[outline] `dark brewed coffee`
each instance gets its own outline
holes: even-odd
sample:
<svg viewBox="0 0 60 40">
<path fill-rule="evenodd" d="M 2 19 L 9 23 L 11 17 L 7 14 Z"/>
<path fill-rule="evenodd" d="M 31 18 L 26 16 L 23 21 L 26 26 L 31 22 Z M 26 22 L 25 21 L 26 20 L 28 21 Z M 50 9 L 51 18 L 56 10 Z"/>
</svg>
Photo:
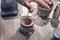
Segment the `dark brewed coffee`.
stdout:
<svg viewBox="0 0 60 40">
<path fill-rule="evenodd" d="M 30 25 L 32 22 L 32 20 L 30 19 L 23 19 L 23 23 L 26 25 Z"/>
</svg>

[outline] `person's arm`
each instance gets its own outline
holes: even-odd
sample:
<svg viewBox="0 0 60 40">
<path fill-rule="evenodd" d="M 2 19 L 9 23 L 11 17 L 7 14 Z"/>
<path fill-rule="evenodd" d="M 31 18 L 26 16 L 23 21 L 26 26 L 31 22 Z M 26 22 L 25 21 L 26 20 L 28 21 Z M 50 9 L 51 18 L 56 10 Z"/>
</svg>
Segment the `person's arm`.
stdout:
<svg viewBox="0 0 60 40">
<path fill-rule="evenodd" d="M 29 3 L 33 2 L 31 1 L 36 2 L 40 5 L 44 6 L 45 8 L 49 8 L 51 7 L 47 4 L 51 4 L 50 0 L 18 0 L 18 2 L 28 8 L 30 12 L 33 12 L 34 11 L 34 7 Z"/>
</svg>

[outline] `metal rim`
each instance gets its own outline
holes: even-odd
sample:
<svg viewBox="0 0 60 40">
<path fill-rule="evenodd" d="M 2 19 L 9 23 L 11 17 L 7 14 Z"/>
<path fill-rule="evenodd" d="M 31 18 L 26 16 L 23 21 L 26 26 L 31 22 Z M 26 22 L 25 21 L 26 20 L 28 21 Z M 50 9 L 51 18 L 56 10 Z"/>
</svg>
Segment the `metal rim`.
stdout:
<svg viewBox="0 0 60 40">
<path fill-rule="evenodd" d="M 21 18 L 21 22 L 20 23 L 25 26 L 29 27 L 29 26 L 33 25 L 33 18 L 29 16 L 28 17 L 30 19 L 32 19 L 32 23 L 28 25 L 26 25 L 22 22 L 24 18 L 26 18 L 28 16 L 22 16 Z"/>
</svg>

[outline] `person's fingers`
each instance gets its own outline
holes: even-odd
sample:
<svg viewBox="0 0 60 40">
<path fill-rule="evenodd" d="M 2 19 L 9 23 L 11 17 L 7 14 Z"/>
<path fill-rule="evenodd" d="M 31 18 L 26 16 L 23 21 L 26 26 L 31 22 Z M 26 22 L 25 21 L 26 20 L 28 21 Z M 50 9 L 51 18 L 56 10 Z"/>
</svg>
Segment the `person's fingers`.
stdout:
<svg viewBox="0 0 60 40">
<path fill-rule="evenodd" d="M 52 3 L 48 0 L 42 0 L 48 4 L 50 4 Z"/>
<path fill-rule="evenodd" d="M 41 0 L 36 0 L 34 1 L 41 5 L 45 7 L 46 8 L 50 8 L 48 5 L 48 4 Z"/>
<path fill-rule="evenodd" d="M 34 7 L 27 1 L 25 1 L 25 3 L 30 12 L 33 12 L 34 11 Z"/>
<path fill-rule="evenodd" d="M 32 7 L 31 6 L 29 11 L 32 13 L 35 9 L 33 6 Z"/>
<path fill-rule="evenodd" d="M 33 2 L 31 1 L 33 0 L 28 0 L 29 3 Z"/>
</svg>

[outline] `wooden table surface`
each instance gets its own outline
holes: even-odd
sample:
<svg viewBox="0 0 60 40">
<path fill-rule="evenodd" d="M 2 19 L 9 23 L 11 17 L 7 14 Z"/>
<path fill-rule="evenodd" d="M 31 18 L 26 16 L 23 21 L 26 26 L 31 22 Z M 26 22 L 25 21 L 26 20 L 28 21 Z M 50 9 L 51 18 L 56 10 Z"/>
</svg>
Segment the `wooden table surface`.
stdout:
<svg viewBox="0 0 60 40">
<path fill-rule="evenodd" d="M 20 18 L 23 11 L 22 8 L 23 8 L 19 3 L 18 6 L 18 10 L 19 8 L 18 15 L 14 17 L 8 17 L 2 18 L 0 14 L 0 40 L 26 40 L 26 38 L 19 32 L 20 24 Z M 49 24 L 51 23 L 46 24 L 48 25 L 43 25 L 45 24 L 43 23 L 47 21 L 44 21 L 39 17 L 36 21 L 34 25 L 34 30 L 35 30 L 33 34 L 34 35 L 30 35 L 32 36 L 27 40 L 51 40 L 51 35 L 54 28 Z M 25 12 L 24 11 L 24 13 L 25 13 Z M 36 23 L 37 23 L 37 24 L 36 25 Z M 40 25 L 41 25 L 41 26 L 40 27 Z"/>
</svg>

